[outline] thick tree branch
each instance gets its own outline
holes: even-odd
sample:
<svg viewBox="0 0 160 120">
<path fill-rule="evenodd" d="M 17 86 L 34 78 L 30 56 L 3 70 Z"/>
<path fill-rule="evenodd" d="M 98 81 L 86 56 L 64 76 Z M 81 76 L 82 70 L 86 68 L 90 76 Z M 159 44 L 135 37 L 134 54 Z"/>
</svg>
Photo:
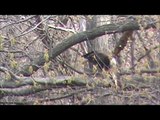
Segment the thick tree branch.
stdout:
<svg viewBox="0 0 160 120">
<path fill-rule="evenodd" d="M 137 74 L 150 73 L 160 73 L 160 69 L 149 69 L 151 70 L 143 69 L 145 70 L 141 70 L 137 72 L 137 71 L 130 71 L 132 70 L 127 71 L 123 71 L 119 74 L 122 75 L 129 75 L 134 74 L 138 73 Z"/>
<path fill-rule="evenodd" d="M 88 83 L 86 82 L 87 80 L 82 79 L 84 78 L 73 78 L 70 76 L 57 76 L 59 77 L 52 78 L 46 77 L 48 78 L 34 78 L 34 81 L 32 78 L 28 77 L 23 77 L 19 78 L 20 80 L 16 82 L 14 81 L 7 81 L 0 79 L 0 88 L 16 88 L 28 85 L 34 85 L 36 83 L 39 85 L 52 85 L 52 87 L 54 86 L 58 86 L 73 85 L 78 85 L 78 86 L 82 85 L 86 85 Z"/>
<path fill-rule="evenodd" d="M 21 96 L 33 94 L 35 93 L 49 89 L 53 88 L 50 86 L 33 86 L 31 87 L 27 87 L 19 89 L 0 89 L 0 96 L 2 97 L 10 95 Z"/>
<path fill-rule="evenodd" d="M 83 86 L 85 87 L 86 85 L 91 86 L 99 86 L 109 87 L 111 84 L 110 82 L 106 83 L 104 80 L 98 81 L 97 79 L 87 80 L 83 79 L 85 78 L 76 77 L 78 78 L 67 77 L 65 78 L 63 80 L 63 78 L 55 80 L 54 81 L 49 78 L 44 78 L 38 79 L 40 78 L 35 78 L 35 81 L 39 83 L 38 85 L 33 85 L 33 81 L 32 80 L 32 85 L 28 87 L 24 85 L 30 85 L 27 83 L 31 83 L 31 80 L 28 80 L 24 81 L 23 79 L 22 83 L 16 83 L 20 85 L 19 86 L 23 84 L 23 87 L 14 88 L 14 87 L 10 85 L 10 87 L 8 86 L 4 86 L 7 84 L 0 83 L 1 84 L 0 93 L 0 98 L 10 95 L 21 96 L 33 94 L 38 92 L 55 88 L 59 87 L 70 86 Z M 127 85 L 139 86 L 144 87 L 148 85 L 153 85 L 150 83 L 157 83 L 158 86 L 159 84 L 160 78 L 152 77 L 152 78 L 150 77 L 146 78 L 148 77 L 143 78 L 141 75 L 135 75 L 133 79 L 134 80 L 123 80 L 123 84 L 129 86 Z M 139 84 L 143 82 L 145 84 Z M 51 99 L 55 99 L 57 98 L 53 98 Z M 15 84 L 14 84 L 15 86 L 17 85 Z M 9 88 L 12 87 L 11 89 Z M 27 82 L 25 81 L 29 81 Z"/>
<path fill-rule="evenodd" d="M 50 57 L 49 60 L 53 59 L 63 52 L 64 51 L 76 44 L 87 40 L 92 40 L 103 35 L 107 34 L 111 34 L 121 32 L 133 30 L 139 30 L 139 26 L 137 22 L 136 21 L 132 21 L 132 22 L 123 23 L 113 24 L 109 24 L 97 27 L 91 30 L 86 31 L 79 33 L 76 34 L 66 39 L 62 42 L 58 44 L 55 48 L 52 49 L 51 53 L 49 53 Z M 41 54 L 36 60 L 31 63 L 30 64 L 30 65 L 25 66 L 25 68 L 19 73 L 22 74 L 25 76 L 29 76 L 32 74 L 28 72 L 29 66 L 32 66 L 34 71 L 37 71 L 38 69 L 38 67 L 34 65 L 42 66 L 40 65 L 44 65 L 45 61 L 44 56 L 44 54 Z M 152 24 L 148 24 L 145 28 L 146 29 L 153 26 Z"/>
</svg>

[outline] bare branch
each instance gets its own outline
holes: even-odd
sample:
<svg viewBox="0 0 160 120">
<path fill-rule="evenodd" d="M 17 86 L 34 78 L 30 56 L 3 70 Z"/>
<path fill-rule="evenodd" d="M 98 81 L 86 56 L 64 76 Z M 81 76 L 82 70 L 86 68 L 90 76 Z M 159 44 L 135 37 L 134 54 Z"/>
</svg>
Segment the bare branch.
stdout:
<svg viewBox="0 0 160 120">
<path fill-rule="evenodd" d="M 77 33 L 75 30 L 63 28 L 64 27 L 56 27 L 52 25 L 48 25 L 48 27 L 58 30 L 61 30 L 67 32 L 71 32 L 75 34 L 76 33 Z"/>
<path fill-rule="evenodd" d="M 8 72 L 11 76 L 11 80 L 15 79 L 19 80 L 20 79 L 19 76 L 16 75 L 11 71 L 4 67 L 0 66 L 0 71 L 6 73 L 4 72 Z"/>
<path fill-rule="evenodd" d="M 18 81 L 17 82 L 13 81 L 9 81 L 1 80 L 0 78 L 0 89 L 1 87 L 4 88 L 15 88 L 24 86 L 29 85 L 34 85 L 34 81 L 35 82 L 40 85 L 49 85 L 56 86 L 60 85 L 59 86 L 69 85 L 73 84 L 71 85 L 84 85 L 86 84 L 86 80 L 83 79 L 85 78 L 73 78 L 70 76 L 57 76 L 59 77 L 51 78 L 43 78 L 35 77 L 33 82 L 33 78 L 27 77 L 22 77 L 18 78 Z"/>
<path fill-rule="evenodd" d="M 0 29 L 1 30 L 7 27 L 12 25 L 21 23 L 26 21 L 35 17 L 37 15 L 33 15 L 33 16 L 28 17 L 25 19 L 12 23 L 9 24 L 1 28 Z"/>
<path fill-rule="evenodd" d="M 145 54 L 138 58 L 137 63 L 136 63 L 129 69 L 132 69 L 145 57 L 151 52 L 156 49 L 159 48 L 160 48 L 160 45 L 158 45 L 154 47 L 147 51 L 146 52 Z"/>
<path fill-rule="evenodd" d="M 134 74 L 138 73 L 136 74 L 149 73 L 160 73 L 160 69 L 151 69 L 149 70 L 145 69 L 147 70 L 134 71 L 128 70 L 130 71 L 123 71 L 120 73 L 118 74 L 123 75 L 128 75 Z"/>
<path fill-rule="evenodd" d="M 31 32 L 37 28 L 40 24 L 47 20 L 50 16 L 49 16 L 37 24 L 32 28 L 25 32 L 15 37 L 16 38 L 22 36 Z"/>
<path fill-rule="evenodd" d="M 69 97 L 73 96 L 73 95 L 87 91 L 91 91 L 95 88 L 86 88 L 84 89 L 78 90 L 67 94 L 65 95 L 60 96 L 51 98 L 43 99 L 37 100 L 40 102 L 44 102 L 57 100 Z"/>
<path fill-rule="evenodd" d="M 19 89 L 0 89 L 0 95 L 4 97 L 5 96 L 11 95 L 20 96 L 28 95 L 36 93 L 44 90 L 50 89 L 53 87 L 49 86 L 51 87 L 47 86 L 42 86 L 44 87 L 40 86 L 34 86 L 30 87 L 27 87 Z"/>
<path fill-rule="evenodd" d="M 22 51 L 14 50 L 10 51 L 12 50 L 9 51 L 7 50 L 0 50 L 0 52 L 9 53 L 24 53 Z"/>
</svg>

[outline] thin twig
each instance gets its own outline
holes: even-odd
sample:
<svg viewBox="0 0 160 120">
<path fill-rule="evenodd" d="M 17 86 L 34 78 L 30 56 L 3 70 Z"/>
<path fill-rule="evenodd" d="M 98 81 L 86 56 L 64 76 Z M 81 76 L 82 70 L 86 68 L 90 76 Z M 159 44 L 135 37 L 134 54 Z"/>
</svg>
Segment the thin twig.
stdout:
<svg viewBox="0 0 160 120">
<path fill-rule="evenodd" d="M 65 98 L 70 97 L 74 95 L 82 92 L 89 91 L 93 90 L 95 88 L 87 88 L 79 90 L 78 90 L 70 93 L 62 96 L 50 98 L 37 100 L 40 102 L 42 102 L 47 101 L 45 102 L 49 101 L 52 101 Z"/>
<path fill-rule="evenodd" d="M 25 32 L 15 37 L 16 38 L 22 36 L 31 32 L 37 28 L 40 24 L 47 20 L 50 16 L 49 16 L 37 24 L 32 28 Z"/>
<path fill-rule="evenodd" d="M 77 33 L 75 30 L 63 28 L 64 27 L 57 27 L 52 25 L 48 25 L 48 27 L 58 30 L 61 30 L 67 32 L 71 32 L 75 34 Z"/>
</svg>

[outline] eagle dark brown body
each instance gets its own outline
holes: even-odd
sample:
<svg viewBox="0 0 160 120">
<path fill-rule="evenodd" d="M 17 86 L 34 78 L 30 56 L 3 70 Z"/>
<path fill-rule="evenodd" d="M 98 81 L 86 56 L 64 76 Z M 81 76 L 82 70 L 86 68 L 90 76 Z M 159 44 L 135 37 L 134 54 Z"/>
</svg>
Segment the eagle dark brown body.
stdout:
<svg viewBox="0 0 160 120">
<path fill-rule="evenodd" d="M 95 65 L 99 65 L 98 66 L 101 70 L 104 69 L 107 71 L 111 66 L 110 65 L 110 60 L 108 56 L 103 53 L 95 51 L 93 51 L 88 53 L 82 56 L 89 61 L 91 63 Z"/>
</svg>

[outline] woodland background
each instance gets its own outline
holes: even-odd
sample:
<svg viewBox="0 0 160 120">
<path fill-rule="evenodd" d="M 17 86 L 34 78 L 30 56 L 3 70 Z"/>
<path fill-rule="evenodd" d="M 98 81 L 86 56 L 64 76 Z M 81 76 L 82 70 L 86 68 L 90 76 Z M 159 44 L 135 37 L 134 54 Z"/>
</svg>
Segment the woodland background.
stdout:
<svg viewBox="0 0 160 120">
<path fill-rule="evenodd" d="M 160 104 L 160 15 L 1 15 L 0 18 L 0 85 L 0 104 L 3 105 L 55 105 L 70 105 L 107 104 Z M 81 56 L 92 50 L 100 51 L 109 56 L 110 60 L 116 60 L 110 72 L 102 71 L 103 78 L 95 75 L 97 70 L 96 66 L 89 66 L 87 61 Z M 113 75 L 115 80 L 109 78 L 110 74 Z M 115 84 L 116 82 L 120 83 L 120 86 Z"/>
</svg>

